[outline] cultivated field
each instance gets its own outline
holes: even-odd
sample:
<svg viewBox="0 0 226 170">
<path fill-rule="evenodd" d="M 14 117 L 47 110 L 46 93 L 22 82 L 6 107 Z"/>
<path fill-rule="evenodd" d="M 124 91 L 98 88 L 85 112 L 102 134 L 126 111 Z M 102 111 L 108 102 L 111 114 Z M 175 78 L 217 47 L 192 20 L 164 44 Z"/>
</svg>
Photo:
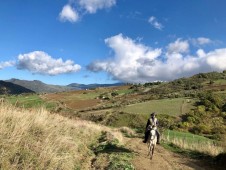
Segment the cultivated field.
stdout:
<svg viewBox="0 0 226 170">
<path fill-rule="evenodd" d="M 42 98 L 45 100 L 56 102 L 59 102 L 65 106 L 73 110 L 79 110 L 86 109 L 94 107 L 96 107 L 104 105 L 111 104 L 111 101 L 105 99 L 108 98 L 112 98 L 111 93 L 116 92 L 117 92 L 118 97 L 130 93 L 131 91 L 132 90 L 128 89 L 128 86 L 121 86 L 119 87 L 103 88 L 99 88 L 88 90 L 81 90 L 77 91 L 60 93 L 48 94 L 43 95 Z"/>
<path fill-rule="evenodd" d="M 172 99 L 169 99 L 153 100 L 141 103 L 134 104 L 126 106 L 122 109 L 122 111 L 131 113 L 144 114 L 149 114 L 153 112 L 157 112 L 159 114 L 168 114 L 173 116 L 177 116 L 188 112 L 193 108 L 194 101 L 193 99 L 185 98 L 176 98 Z"/>
</svg>

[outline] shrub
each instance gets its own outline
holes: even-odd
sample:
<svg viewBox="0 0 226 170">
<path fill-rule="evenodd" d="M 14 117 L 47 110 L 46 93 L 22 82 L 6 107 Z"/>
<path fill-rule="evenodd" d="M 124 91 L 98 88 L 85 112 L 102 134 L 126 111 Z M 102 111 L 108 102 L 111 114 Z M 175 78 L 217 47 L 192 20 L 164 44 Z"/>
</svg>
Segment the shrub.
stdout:
<svg viewBox="0 0 226 170">
<path fill-rule="evenodd" d="M 222 107 L 222 112 L 226 112 L 226 102 Z"/>
</svg>

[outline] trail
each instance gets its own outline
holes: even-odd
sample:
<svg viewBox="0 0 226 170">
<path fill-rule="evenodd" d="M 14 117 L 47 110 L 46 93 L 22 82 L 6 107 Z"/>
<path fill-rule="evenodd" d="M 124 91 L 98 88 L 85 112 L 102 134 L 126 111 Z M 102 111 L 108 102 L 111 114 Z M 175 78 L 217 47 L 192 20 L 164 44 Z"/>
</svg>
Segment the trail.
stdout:
<svg viewBox="0 0 226 170">
<path fill-rule="evenodd" d="M 148 152 L 146 144 L 142 143 L 142 139 L 134 138 L 131 139 L 127 138 L 126 141 L 127 139 L 125 146 L 135 152 L 135 156 L 132 162 L 136 170 L 212 170 L 208 167 L 207 167 L 199 161 L 194 160 L 175 153 L 173 153 L 165 149 L 160 145 L 157 145 L 154 154 L 152 161 L 147 155 Z"/>
</svg>

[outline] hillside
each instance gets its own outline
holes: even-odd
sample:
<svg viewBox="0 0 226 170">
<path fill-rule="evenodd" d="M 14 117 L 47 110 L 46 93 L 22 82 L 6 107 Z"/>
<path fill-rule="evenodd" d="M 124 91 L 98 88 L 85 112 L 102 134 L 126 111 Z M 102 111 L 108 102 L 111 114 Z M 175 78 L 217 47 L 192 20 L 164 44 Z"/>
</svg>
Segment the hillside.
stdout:
<svg viewBox="0 0 226 170">
<path fill-rule="evenodd" d="M 52 118 L 49 122 L 41 123 L 44 126 L 35 125 L 34 132 L 35 135 L 31 136 L 31 142 L 36 135 L 42 138 L 37 140 L 45 143 L 43 136 L 45 127 L 51 128 L 52 123 L 55 129 L 55 117 L 60 117 L 56 124 L 61 128 L 60 132 L 53 129 L 54 133 L 65 134 L 69 134 L 69 139 L 73 138 L 76 142 L 80 142 L 88 136 L 87 132 L 73 132 L 78 129 L 74 126 L 68 131 L 64 131 L 66 122 L 78 125 L 83 122 L 81 126 L 79 126 L 80 130 L 91 131 L 94 136 L 91 136 L 93 142 L 84 144 L 81 152 L 74 152 L 64 148 L 62 150 L 75 154 L 79 154 L 79 158 L 84 159 L 86 163 L 81 165 L 77 162 L 81 168 L 86 169 L 107 169 L 121 169 L 118 167 L 133 169 L 133 167 L 147 169 L 150 162 L 145 153 L 146 146 L 141 143 L 146 122 L 151 112 L 156 111 L 162 136 L 162 146 L 180 154 L 178 155 L 159 146 L 156 152 L 156 160 L 153 160 L 153 166 L 158 167 L 165 166 L 169 169 L 205 169 L 209 169 L 217 163 L 223 165 L 225 155 L 220 153 L 225 152 L 226 122 L 226 112 L 225 72 L 221 73 L 214 73 L 199 74 L 188 78 L 183 78 L 169 82 L 158 82 L 142 84 L 129 84 L 122 86 L 106 87 L 102 87 L 91 89 L 42 94 L 26 95 L 18 95 L 5 96 L 5 99 L 21 109 L 12 109 L 19 111 L 24 108 L 33 109 L 42 106 L 50 110 Z M 120 136 L 111 138 L 114 130 L 123 132 L 128 138 Z M 92 121 L 92 131 L 85 128 L 89 121 Z M 31 157 L 38 161 L 37 154 L 32 152 Z M 172 157 L 172 161 L 162 155 L 163 153 Z M 208 168 L 206 163 L 202 165 L 202 159 L 206 159 L 208 163 Z M 76 145 L 73 141 L 69 141 L 71 146 Z M 74 135 L 81 137 L 81 141 L 74 137 Z M 42 115 L 45 121 L 49 119 Z M 187 157 L 192 157 L 196 159 L 195 161 Z M 16 120 L 15 122 L 20 122 L 23 120 Z M 197 84 L 202 86 L 196 88 Z M 61 140 L 53 138 L 54 141 Z M 18 152 L 27 152 L 22 150 Z M 186 87 L 191 84 L 190 88 Z M 144 159 L 143 163 L 139 162 Z M 38 115 L 36 111 L 34 114 Z M 95 123 L 99 124 L 97 127 Z M 64 126 L 60 123 L 63 122 Z"/>
<path fill-rule="evenodd" d="M 6 80 L 6 82 L 9 82 L 14 84 L 19 85 L 26 88 L 31 90 L 37 93 L 47 93 L 60 92 L 72 90 L 72 88 L 64 86 L 54 85 L 52 85 L 46 84 L 40 81 L 36 80 L 31 81 L 25 80 L 13 79 L 9 79 L 11 80 Z"/>
<path fill-rule="evenodd" d="M 1 169 L 9 169 L 13 170 L 20 169 L 62 169 L 66 170 L 77 169 L 91 169 L 94 162 L 98 158 L 96 154 L 104 149 L 103 146 L 113 146 L 123 151 L 116 155 L 123 160 L 123 155 L 127 150 L 122 147 L 122 134 L 118 131 L 89 122 L 80 120 L 71 120 L 55 114 L 51 114 L 43 109 L 35 109 L 31 110 L 19 109 L 6 103 L 0 103 L 0 122 L 1 126 L 0 133 L 0 150 L 1 148 L 0 157 L 0 165 Z M 113 153 L 105 157 L 106 159 L 114 159 L 109 156 L 115 157 L 117 156 Z M 104 167 L 112 166 L 114 165 L 105 164 Z M 93 149 L 95 148 L 99 148 L 99 151 Z"/>
<path fill-rule="evenodd" d="M 213 169 L 211 163 L 207 162 L 199 161 L 168 151 L 161 146 L 157 146 L 155 153 L 154 158 L 151 162 L 147 155 L 147 146 L 141 142 L 142 140 L 136 137 L 134 132 L 127 128 L 121 128 L 117 129 L 99 125 L 90 122 L 77 119 L 78 120 L 72 120 L 55 114 L 51 114 L 43 109 L 35 110 L 37 109 L 30 110 L 18 109 L 6 103 L 0 103 L 0 121 L 1 125 L 0 134 L 0 155 L 1 159 L 0 161 L 1 169 L 10 169 L 14 170 L 19 169 L 62 169 L 66 170 L 77 169 L 85 170 L 92 169 L 98 169 L 102 170 L 106 169 L 113 170 L 123 169 L 134 170 L 149 169 L 151 164 L 156 169 L 183 169 L 187 170 L 194 169 Z M 121 132 L 130 136 L 130 138 L 123 136 Z"/>
<path fill-rule="evenodd" d="M 190 97 L 194 97 L 199 91 L 205 91 L 209 90 L 214 91 L 222 91 L 222 92 L 226 90 L 226 71 L 222 71 L 224 72 L 219 73 L 221 72 L 200 73 L 195 75 L 187 78 L 182 78 L 174 80 L 170 82 L 166 82 L 160 83 L 157 85 L 152 83 L 148 83 L 144 84 L 144 87 L 150 89 L 145 91 L 145 94 L 154 94 L 161 97 L 167 97 L 172 98 L 184 96 Z M 142 86 L 137 86 L 139 92 Z"/>
<path fill-rule="evenodd" d="M 10 82 L 0 81 L 0 94 L 14 94 L 29 93 L 34 93 L 34 91 L 30 89 L 24 87 Z"/>
</svg>

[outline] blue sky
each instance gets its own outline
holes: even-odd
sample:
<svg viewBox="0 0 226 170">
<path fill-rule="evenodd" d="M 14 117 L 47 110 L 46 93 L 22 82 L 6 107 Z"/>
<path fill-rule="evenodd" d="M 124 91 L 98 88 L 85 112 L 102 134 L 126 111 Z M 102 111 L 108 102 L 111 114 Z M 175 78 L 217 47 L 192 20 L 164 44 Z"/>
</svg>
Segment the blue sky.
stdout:
<svg viewBox="0 0 226 170">
<path fill-rule="evenodd" d="M 28 80 L 39 80 L 49 84 L 53 84 L 66 85 L 72 83 L 82 83 L 86 84 L 95 83 L 111 83 L 120 82 L 141 83 L 159 80 L 163 81 L 167 81 L 186 76 L 190 76 L 200 72 L 219 71 L 226 70 L 226 14 L 225 10 L 226 0 L 173 0 L 169 1 L 165 0 L 56 0 L 8 0 L 6 1 L 0 1 L 0 80 L 6 80 L 12 78 Z"/>
</svg>

